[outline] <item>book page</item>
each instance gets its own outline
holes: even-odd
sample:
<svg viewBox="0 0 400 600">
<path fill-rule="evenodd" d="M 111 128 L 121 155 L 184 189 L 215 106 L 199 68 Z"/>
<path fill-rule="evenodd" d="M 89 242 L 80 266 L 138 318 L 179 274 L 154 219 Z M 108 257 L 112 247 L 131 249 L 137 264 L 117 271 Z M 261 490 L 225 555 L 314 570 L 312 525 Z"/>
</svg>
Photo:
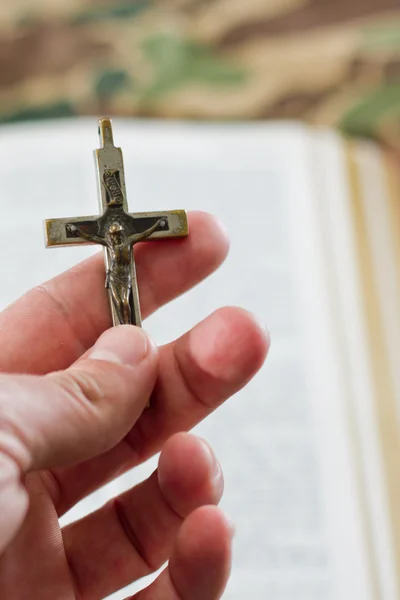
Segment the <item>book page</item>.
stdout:
<svg viewBox="0 0 400 600">
<path fill-rule="evenodd" d="M 144 326 L 160 344 L 174 339 L 221 305 L 240 305 L 254 312 L 269 328 L 273 345 L 266 365 L 250 385 L 196 429 L 213 445 L 225 473 L 226 489 L 222 505 L 237 526 L 232 576 L 224 599 L 239 600 L 246 595 L 255 600 L 374 600 L 352 458 L 351 431 L 344 406 L 346 398 L 334 333 L 335 312 L 330 302 L 328 280 L 323 253 L 317 204 L 319 192 L 313 174 L 319 160 L 311 155 L 309 131 L 298 125 L 208 125 L 114 122 L 116 144 L 124 150 L 129 205 L 132 211 L 186 208 L 213 212 L 225 223 L 232 241 L 230 256 L 223 267 L 209 279 L 147 320 Z M 41 220 L 49 218 L 97 214 L 97 203 L 92 151 L 98 145 L 96 120 L 90 119 L 1 128 L 0 141 L 3 218 L 3 254 L 13 242 L 16 229 L 21 234 L 11 262 L 3 261 L 2 308 L 32 286 L 62 271 L 96 250 L 87 247 L 44 250 Z M 151 472 L 156 466 L 155 459 L 88 498 L 66 516 L 63 522 L 82 516 Z M 140 582 L 112 597 L 123 598 L 144 584 Z M 344 188 L 345 175 L 338 169 L 336 176 Z"/>
<path fill-rule="evenodd" d="M 400 317 L 398 311 L 400 295 L 398 202 L 400 189 L 391 189 L 388 163 L 385 154 L 372 144 L 352 144 L 346 146 L 346 158 L 352 192 L 347 211 L 352 213 L 354 237 L 353 250 L 358 268 L 358 274 L 353 291 L 354 297 L 359 296 L 359 312 L 358 319 L 348 310 L 344 311 L 345 317 L 344 324 L 348 333 L 361 325 L 356 321 L 362 321 L 363 336 L 359 336 L 363 346 L 358 348 L 349 359 L 354 386 L 353 400 L 350 404 L 357 425 L 366 514 L 366 524 L 369 528 L 372 553 L 375 559 L 380 597 L 395 600 L 400 597 L 400 507 L 399 503 L 400 475 L 398 460 L 400 449 L 398 353 Z M 349 300 L 349 289 L 345 289 L 342 276 L 343 300 Z M 369 379 L 369 390 L 361 390 L 359 384 Z"/>
</svg>

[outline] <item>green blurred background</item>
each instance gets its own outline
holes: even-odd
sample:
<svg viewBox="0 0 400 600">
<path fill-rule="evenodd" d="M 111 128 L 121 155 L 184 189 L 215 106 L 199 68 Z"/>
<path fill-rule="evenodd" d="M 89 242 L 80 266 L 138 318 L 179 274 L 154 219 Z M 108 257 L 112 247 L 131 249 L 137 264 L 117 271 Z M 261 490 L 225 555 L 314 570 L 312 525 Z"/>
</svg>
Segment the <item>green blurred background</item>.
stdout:
<svg viewBox="0 0 400 600">
<path fill-rule="evenodd" d="M 300 119 L 311 123 L 338 126 L 346 133 L 377 138 L 400 148 L 400 0 L 222 0 L 57 0 L 2 0 L 0 4 L 0 118 L 2 122 L 77 115 L 98 115 L 230 120 L 257 119 Z"/>
</svg>

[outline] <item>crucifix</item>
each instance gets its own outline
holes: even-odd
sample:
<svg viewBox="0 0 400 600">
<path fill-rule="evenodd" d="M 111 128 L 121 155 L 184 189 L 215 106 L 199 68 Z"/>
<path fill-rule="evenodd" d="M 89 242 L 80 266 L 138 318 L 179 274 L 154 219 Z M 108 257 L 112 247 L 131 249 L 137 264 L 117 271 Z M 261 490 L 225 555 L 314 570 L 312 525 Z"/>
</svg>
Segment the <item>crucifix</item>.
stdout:
<svg viewBox="0 0 400 600">
<path fill-rule="evenodd" d="M 113 325 L 130 324 L 141 326 L 141 315 L 133 249 L 133 245 L 142 241 L 184 237 L 188 235 L 188 222 L 185 210 L 137 213 L 132 214 L 128 212 L 122 151 L 114 146 L 111 119 L 101 119 L 99 123 L 100 149 L 95 150 L 95 159 L 97 172 L 100 212 L 100 216 L 94 216 L 45 220 L 46 247 L 52 247 L 94 243 L 102 245 L 104 250 L 106 273 L 106 287 L 108 292 Z"/>
</svg>

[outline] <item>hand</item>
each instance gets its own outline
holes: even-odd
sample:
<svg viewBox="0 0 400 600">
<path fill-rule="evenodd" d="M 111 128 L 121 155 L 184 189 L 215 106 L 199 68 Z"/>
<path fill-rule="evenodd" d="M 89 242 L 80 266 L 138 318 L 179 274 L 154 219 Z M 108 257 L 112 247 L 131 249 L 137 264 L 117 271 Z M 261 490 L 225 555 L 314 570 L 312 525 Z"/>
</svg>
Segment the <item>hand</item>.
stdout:
<svg viewBox="0 0 400 600">
<path fill-rule="evenodd" d="M 182 432 L 190 429 L 244 385 L 262 365 L 268 348 L 268 338 L 252 316 L 239 308 L 220 309 L 181 338 L 157 350 L 142 331 L 129 325 L 111 329 L 107 298 L 103 291 L 104 267 L 102 256 L 96 256 L 31 292 L 0 315 L 0 480 L 0 599 L 5 600 L 98 600 L 156 569 L 169 559 L 169 566 L 150 587 L 135 596 L 136 600 L 215 600 L 221 597 L 229 573 L 231 528 L 225 517 L 215 506 L 221 497 L 223 485 L 221 470 L 210 448 L 201 440 Z M 144 317 L 203 279 L 219 265 L 227 253 L 227 240 L 214 219 L 201 213 L 190 214 L 191 235 L 186 239 L 137 246 L 136 257 Z M 81 499 L 115 477 L 145 460 L 161 449 L 158 469 L 150 478 L 83 519 L 60 530 L 58 518 Z M 143 410 L 151 396 L 151 408 Z"/>
</svg>

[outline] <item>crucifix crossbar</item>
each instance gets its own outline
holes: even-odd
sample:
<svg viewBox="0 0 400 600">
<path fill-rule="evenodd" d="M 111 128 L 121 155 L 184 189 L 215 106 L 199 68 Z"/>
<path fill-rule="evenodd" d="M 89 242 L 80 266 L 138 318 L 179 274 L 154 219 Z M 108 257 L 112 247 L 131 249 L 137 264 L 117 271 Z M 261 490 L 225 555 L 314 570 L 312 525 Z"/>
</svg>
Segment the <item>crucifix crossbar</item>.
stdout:
<svg viewBox="0 0 400 600">
<path fill-rule="evenodd" d="M 95 151 L 100 207 L 101 215 L 75 218 L 51 219 L 45 221 L 46 247 L 68 246 L 93 243 L 102 245 L 105 251 L 106 281 L 110 302 L 113 324 L 133 324 L 141 327 L 141 314 L 135 264 L 132 245 L 142 241 L 184 237 L 188 235 L 188 224 L 186 212 L 182 210 L 136 213 L 132 214 L 128 212 L 122 151 L 114 146 L 111 120 L 101 118 L 99 125 L 101 148 Z"/>
</svg>

